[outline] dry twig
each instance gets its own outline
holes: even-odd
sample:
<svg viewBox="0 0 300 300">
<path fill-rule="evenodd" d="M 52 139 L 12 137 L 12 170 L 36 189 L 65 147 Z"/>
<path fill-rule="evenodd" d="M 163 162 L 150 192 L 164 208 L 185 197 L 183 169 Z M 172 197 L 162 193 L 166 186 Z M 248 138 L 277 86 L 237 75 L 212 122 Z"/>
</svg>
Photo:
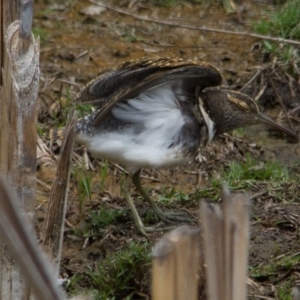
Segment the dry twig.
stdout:
<svg viewBox="0 0 300 300">
<path fill-rule="evenodd" d="M 240 32 L 211 28 L 204 26 L 196 26 L 192 25 L 184 24 L 177 22 L 164 20 L 160 20 L 143 16 L 138 15 L 125 10 L 114 7 L 106 4 L 100 3 L 94 0 L 89 1 L 99 6 L 131 17 L 135 19 L 144 21 L 151 22 L 174 27 L 186 28 L 186 29 L 203 31 L 207 32 L 211 32 L 223 34 L 237 35 L 240 36 L 249 37 L 272 41 L 278 43 L 285 43 L 297 46 L 300 46 L 300 42 L 295 40 L 290 40 L 282 38 L 278 38 L 264 35 L 257 34 L 245 32 Z"/>
</svg>

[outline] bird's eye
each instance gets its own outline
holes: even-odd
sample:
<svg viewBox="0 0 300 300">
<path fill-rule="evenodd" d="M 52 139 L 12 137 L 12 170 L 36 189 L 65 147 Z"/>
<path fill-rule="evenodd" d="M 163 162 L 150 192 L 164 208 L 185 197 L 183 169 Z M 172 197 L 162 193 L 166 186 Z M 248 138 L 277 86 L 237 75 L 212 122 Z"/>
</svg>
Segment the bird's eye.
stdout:
<svg viewBox="0 0 300 300">
<path fill-rule="evenodd" d="M 245 111 L 250 111 L 250 109 L 249 105 L 245 102 L 239 99 L 234 97 L 229 94 L 227 94 L 227 96 L 228 100 L 235 104 L 240 108 Z"/>
</svg>

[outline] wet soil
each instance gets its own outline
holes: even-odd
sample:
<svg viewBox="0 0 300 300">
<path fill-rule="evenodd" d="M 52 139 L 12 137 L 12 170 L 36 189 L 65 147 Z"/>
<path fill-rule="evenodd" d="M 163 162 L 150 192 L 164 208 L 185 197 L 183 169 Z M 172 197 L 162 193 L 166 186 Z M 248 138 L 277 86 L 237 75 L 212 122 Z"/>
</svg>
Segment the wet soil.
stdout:
<svg viewBox="0 0 300 300">
<path fill-rule="evenodd" d="M 145 56 L 173 56 L 206 61 L 218 67 L 224 76 L 224 84 L 257 98 L 261 110 L 281 122 L 286 123 L 285 116 L 272 87 L 266 78 L 273 72 L 278 92 L 286 109 L 290 111 L 300 106 L 300 92 L 299 77 L 291 78 L 270 60 L 266 62 L 260 46 L 262 41 L 247 37 L 188 29 L 180 26 L 166 26 L 156 22 L 148 22 L 137 17 L 146 17 L 175 23 L 237 31 L 252 31 L 253 23 L 262 17 L 263 12 L 272 7 L 269 1 L 244 2 L 239 4 L 239 13 L 226 14 L 219 2 L 199 5 L 184 3 L 171 7 L 158 7 L 146 1 L 105 1 L 115 9 L 101 9 L 88 1 L 37 1 L 35 5 L 34 29 L 41 37 L 41 76 L 39 100 L 39 125 L 45 134 L 64 123 L 71 100 L 80 88 L 105 68 L 112 67 L 124 61 Z M 87 156 L 81 146 L 76 146 L 70 189 L 61 273 L 64 278 L 72 278 L 82 274 L 82 280 L 76 283 L 77 288 L 84 290 L 94 287 L 85 275 L 110 253 L 126 248 L 130 242 L 149 243 L 149 250 L 163 233 L 152 233 L 146 238 L 137 233 L 127 204 L 120 192 L 120 183 L 124 178 L 124 170 L 120 167 L 111 163 L 104 177 L 103 163 Z M 188 166 L 171 170 L 144 170 L 142 176 L 143 184 L 155 199 L 170 198 L 158 205 L 170 211 L 181 211 L 194 216 L 196 220 L 199 204 L 196 192 L 210 185 L 213 178 L 217 178 L 222 171 L 233 160 L 244 162 L 247 153 L 263 162 L 271 160 L 288 167 L 291 174 L 299 175 L 299 144 L 288 142 L 284 136 L 276 134 L 261 126 L 256 126 L 246 130 L 242 137 L 228 135 L 217 140 L 203 152 L 202 160 Z M 266 192 L 253 200 L 250 257 L 250 268 L 274 264 L 284 256 L 294 256 L 299 258 L 300 248 L 299 239 L 300 189 L 299 177 L 294 177 L 298 179 L 277 187 L 284 190 L 283 198 L 276 197 L 276 188 L 262 182 L 246 191 L 253 193 Z M 276 272 L 268 271 L 249 278 L 249 295 L 251 299 L 282 299 L 279 292 L 283 287 L 296 285 L 299 280 L 299 260 L 291 269 L 277 267 Z M 54 144 L 41 135 L 41 143 L 45 143 L 45 149 L 40 151 L 38 171 L 38 228 L 43 223 L 47 199 L 56 168 L 59 145 Z M 124 212 L 108 225 L 99 228 L 91 227 L 91 211 L 118 210 Z M 129 292 L 116 295 L 116 299 L 123 299 L 131 293 L 131 299 L 147 299 L 150 294 L 149 265 L 143 283 L 137 284 Z M 132 191 L 139 213 L 149 226 L 155 222 L 148 208 L 133 189 Z M 88 196 L 82 192 L 83 178 L 89 176 L 92 188 Z M 299 109 L 291 117 L 292 125 L 299 131 Z M 261 75 L 249 85 L 245 84 L 262 68 Z M 214 198 L 204 195 L 200 200 L 220 200 L 213 192 Z M 196 221 L 191 226 L 198 225 Z"/>
</svg>

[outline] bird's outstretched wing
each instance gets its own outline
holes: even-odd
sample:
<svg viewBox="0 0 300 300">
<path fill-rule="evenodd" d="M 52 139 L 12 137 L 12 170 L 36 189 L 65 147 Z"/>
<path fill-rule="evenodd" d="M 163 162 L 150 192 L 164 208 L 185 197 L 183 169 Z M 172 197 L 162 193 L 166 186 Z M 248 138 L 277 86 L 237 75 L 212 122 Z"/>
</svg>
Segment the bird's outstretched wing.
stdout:
<svg viewBox="0 0 300 300">
<path fill-rule="evenodd" d="M 78 103 L 89 103 L 99 107 L 98 113 L 94 120 L 95 125 L 100 122 L 110 113 L 112 108 L 117 102 L 124 101 L 135 97 L 142 92 L 146 90 L 172 80 L 181 79 L 183 84 L 183 88 L 188 92 L 193 93 L 196 87 L 203 89 L 210 86 L 220 85 L 222 80 L 221 74 L 216 68 L 209 64 L 204 62 L 198 62 L 190 60 L 185 60 L 181 58 L 142 58 L 142 59 L 130 61 L 124 63 L 115 68 L 103 71 L 93 80 L 88 83 L 81 91 L 77 98 Z"/>
</svg>

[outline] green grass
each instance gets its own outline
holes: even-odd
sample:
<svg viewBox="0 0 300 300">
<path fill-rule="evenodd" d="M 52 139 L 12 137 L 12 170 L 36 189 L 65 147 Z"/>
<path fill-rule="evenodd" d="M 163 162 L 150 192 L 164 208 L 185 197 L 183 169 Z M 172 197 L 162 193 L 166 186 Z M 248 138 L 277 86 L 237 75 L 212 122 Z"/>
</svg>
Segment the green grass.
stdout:
<svg viewBox="0 0 300 300">
<path fill-rule="evenodd" d="M 89 273 L 90 278 L 95 289 L 99 290 L 97 299 L 106 299 L 106 297 L 119 296 L 125 296 L 134 291 L 144 277 L 145 271 L 149 271 L 151 261 L 150 257 L 149 246 L 147 243 L 139 244 L 132 242 L 128 245 L 128 248 L 109 254 L 103 261 L 101 261 L 94 272 Z"/>
<path fill-rule="evenodd" d="M 77 232 L 77 234 L 86 238 L 91 238 L 96 239 L 103 236 L 106 232 L 108 226 L 117 221 L 122 222 L 123 217 L 127 214 L 127 211 L 122 209 L 107 209 L 99 208 L 101 209 L 93 210 L 89 211 L 87 216 L 85 220 L 85 224 L 83 228 L 80 228 Z"/>
<path fill-rule="evenodd" d="M 78 196 L 79 210 L 80 212 L 82 208 L 82 206 L 86 200 L 92 201 L 92 179 L 95 175 L 92 171 L 88 171 L 82 166 L 76 166 L 78 167 L 74 167 L 71 171 L 71 175 L 76 184 Z"/>
<path fill-rule="evenodd" d="M 42 124 L 38 123 L 37 128 L 37 132 L 39 136 L 40 137 L 42 137 L 46 136 L 46 131 L 45 133 L 44 126 Z"/>
<path fill-rule="evenodd" d="M 238 128 L 232 131 L 232 135 L 236 137 L 241 138 L 245 136 L 247 132 L 247 129 L 243 127 L 239 128 Z"/>
<path fill-rule="evenodd" d="M 158 195 L 158 200 L 162 203 L 166 204 L 170 204 L 173 202 L 185 202 L 189 201 L 189 195 L 181 191 L 177 191 L 173 188 L 172 187 L 169 191 L 165 189 L 164 188 L 163 193 L 162 195 Z"/>
<path fill-rule="evenodd" d="M 246 192 L 251 190 L 254 186 L 265 189 L 277 200 L 294 201 L 297 194 L 292 192 L 297 189 L 297 185 L 294 180 L 289 174 L 288 168 L 285 167 L 276 162 L 261 162 L 253 158 L 249 155 L 246 155 L 246 160 L 243 162 L 232 161 L 229 165 L 224 167 L 217 178 L 212 178 L 208 187 L 199 189 L 189 195 L 189 200 L 194 201 L 206 199 L 206 200 L 213 201 L 220 199 L 221 193 L 221 187 L 224 182 L 227 183 L 231 191 L 238 192 Z M 286 186 L 290 186 L 287 189 Z"/>
<path fill-rule="evenodd" d="M 109 253 L 105 258 L 99 261 L 99 263 L 94 270 L 88 271 L 84 276 L 84 280 L 89 282 L 94 290 L 94 299 L 132 299 L 129 296 L 132 292 L 141 290 L 144 282 L 150 278 L 145 278 L 149 275 L 149 271 L 151 264 L 151 246 L 147 243 L 140 243 L 130 242 L 127 246 L 117 251 Z M 67 287 L 71 293 L 79 289 L 75 287 L 79 285 L 83 278 L 81 274 L 72 278 Z"/>
<path fill-rule="evenodd" d="M 65 85 L 62 91 L 58 94 L 57 95 L 56 100 L 55 100 L 58 105 L 58 108 L 52 112 L 52 116 L 54 123 L 54 127 L 56 128 L 60 128 L 65 126 L 69 114 L 72 109 L 75 109 L 78 115 L 78 119 L 79 119 L 86 116 L 90 114 L 94 111 L 94 107 L 92 105 L 88 104 L 79 104 L 74 101 L 74 97 L 71 92 L 70 87 L 71 86 Z"/>
<path fill-rule="evenodd" d="M 65 126 L 68 116 L 72 108 L 73 109 L 74 108 L 74 104 L 72 96 L 70 90 L 70 86 L 65 86 L 60 93 L 56 95 L 56 97 L 55 101 L 56 105 L 55 109 L 51 112 L 51 117 L 53 120 L 55 129 L 56 128 L 60 128 Z"/>
<path fill-rule="evenodd" d="M 235 161 L 231 162 L 228 168 L 225 169 L 222 178 L 228 182 L 229 186 L 239 186 L 241 183 L 241 181 L 263 181 L 276 182 L 280 183 L 288 181 L 290 179 L 289 176 L 288 169 L 282 166 L 276 162 L 260 162 L 255 159 L 251 158 L 251 156 L 247 154 L 245 163 L 239 163 Z"/>
<path fill-rule="evenodd" d="M 300 266 L 300 255 L 290 254 L 292 255 L 284 256 L 278 260 L 272 260 L 271 263 L 263 263 L 258 266 L 250 268 L 250 273 L 253 278 L 256 278 L 267 277 L 275 275 L 280 277 L 280 272 L 285 272 L 293 268 L 298 267 Z"/>
<path fill-rule="evenodd" d="M 105 181 L 107 177 L 109 170 L 109 165 L 108 160 L 103 160 L 103 161 L 101 165 L 100 174 L 100 190 L 104 190 L 105 186 Z"/>
<path fill-rule="evenodd" d="M 94 108 L 92 105 L 88 104 L 77 104 L 76 103 L 75 108 L 78 114 L 78 118 L 81 118 L 90 114 L 93 112 Z"/>
<path fill-rule="evenodd" d="M 269 35 L 282 38 L 289 39 L 300 40 L 300 0 L 294 1 L 288 1 L 277 11 L 271 14 L 267 17 L 256 23 L 254 26 L 255 31 L 261 34 L 265 35 Z M 265 40 L 263 43 L 263 52 L 269 54 L 273 54 L 286 64 L 290 62 L 298 64 L 300 63 L 300 59 L 299 50 L 293 46 L 276 43 Z"/>
<path fill-rule="evenodd" d="M 300 265 L 300 255 L 290 254 L 292 255 L 287 255 L 278 260 L 275 259 L 262 263 L 258 266 L 250 267 L 250 274 L 253 279 L 261 282 L 265 281 L 270 282 L 274 282 L 274 284 L 277 284 L 277 281 L 281 279 L 283 275 L 290 271 L 298 269 Z M 283 300 L 292 300 L 291 292 L 292 294 L 292 288 L 295 284 L 294 279 L 295 279 L 292 275 L 288 280 L 284 281 L 280 285 L 276 286 L 276 299 Z"/>
<path fill-rule="evenodd" d="M 137 299 L 130 295 L 135 291 L 141 291 L 145 288 L 143 284 L 149 281 L 150 272 L 149 274 L 151 256 L 150 251 L 150 245 L 147 243 L 137 243 L 131 241 L 120 249 L 106 254 L 106 258 L 100 259 L 98 265 L 90 268 L 86 273 L 79 275 L 75 275 L 70 281 L 67 288 L 69 292 L 80 291 L 86 287 L 80 284 L 89 286 L 87 288 L 94 291 L 94 299 Z M 233 161 L 221 171 L 219 178 L 212 179 L 208 187 L 191 193 L 185 193 L 171 189 L 162 190 L 158 196 L 160 200 L 167 205 L 174 201 L 185 202 L 195 201 L 198 205 L 199 200 L 216 200 L 220 198 L 221 184 L 226 180 L 233 191 L 248 191 L 253 190 L 253 186 L 260 187 L 260 183 L 266 188 L 270 188 L 269 193 L 273 193 L 274 187 L 280 187 L 285 184 L 290 184 L 291 178 L 286 167 L 281 166 L 277 163 L 271 162 L 261 162 L 248 155 L 244 162 L 240 163 Z M 115 222 L 121 224 L 129 210 L 109 209 L 105 209 L 89 211 L 85 223 L 85 227 L 80 229 L 79 235 L 95 240 L 103 238 L 107 232 L 107 227 Z M 251 267 L 250 272 L 252 277 L 256 280 L 270 280 L 273 275 L 275 279 L 289 270 L 300 264 L 300 255 L 291 255 L 270 262 L 266 261 L 262 264 L 257 266 Z M 292 286 L 291 282 L 285 281 L 280 285 L 276 285 L 276 291 L 277 299 L 288 300 Z M 282 252 L 282 248 L 274 249 L 274 256 L 278 256 Z M 143 217 L 143 221 L 154 218 L 149 211 L 149 215 Z M 276 195 L 277 199 L 281 196 Z"/>
<path fill-rule="evenodd" d="M 300 39 L 300 0 L 294 1 L 287 1 L 285 5 L 282 6 L 280 10 L 273 13 L 269 19 L 262 20 L 255 25 L 255 29 L 258 33 L 268 35 L 276 36 L 288 39 Z"/>
<path fill-rule="evenodd" d="M 221 188 L 222 182 L 218 179 L 212 179 L 211 182 L 210 186 L 203 188 L 198 189 L 190 195 L 190 198 L 197 202 L 200 200 L 213 201 L 217 201 L 220 197 L 221 192 Z"/>
<path fill-rule="evenodd" d="M 46 41 L 47 33 L 45 30 L 39 27 L 34 27 L 32 30 L 35 37 L 39 37 L 41 42 L 42 43 Z"/>
<path fill-rule="evenodd" d="M 79 182 L 79 188 L 80 198 L 82 199 L 87 197 L 91 202 L 92 197 L 92 193 L 91 186 L 92 175 L 90 174 L 85 174 L 87 175 L 83 176 Z"/>
<path fill-rule="evenodd" d="M 208 187 L 200 188 L 190 193 L 184 193 L 173 188 L 171 189 L 163 189 L 157 197 L 160 202 L 166 205 L 168 205 L 174 202 L 179 203 L 188 203 L 194 206 L 198 204 L 199 200 L 215 201 L 220 200 L 222 183 L 226 182 L 232 192 L 246 192 L 252 190 L 254 186 L 266 189 L 271 196 L 278 200 L 290 201 L 291 202 L 297 198 L 296 190 L 297 190 L 296 178 L 290 176 L 288 168 L 276 162 L 262 162 L 255 159 L 248 155 L 246 155 L 245 162 L 232 161 L 228 166 L 224 166 L 223 170 L 221 170 L 217 178 L 210 178 Z"/>
<path fill-rule="evenodd" d="M 295 284 L 290 281 L 286 281 L 288 282 L 285 282 L 280 286 L 277 288 L 276 297 L 277 295 L 276 299 L 281 300 L 293 300 L 292 293 L 292 288 L 294 285 Z"/>
</svg>

